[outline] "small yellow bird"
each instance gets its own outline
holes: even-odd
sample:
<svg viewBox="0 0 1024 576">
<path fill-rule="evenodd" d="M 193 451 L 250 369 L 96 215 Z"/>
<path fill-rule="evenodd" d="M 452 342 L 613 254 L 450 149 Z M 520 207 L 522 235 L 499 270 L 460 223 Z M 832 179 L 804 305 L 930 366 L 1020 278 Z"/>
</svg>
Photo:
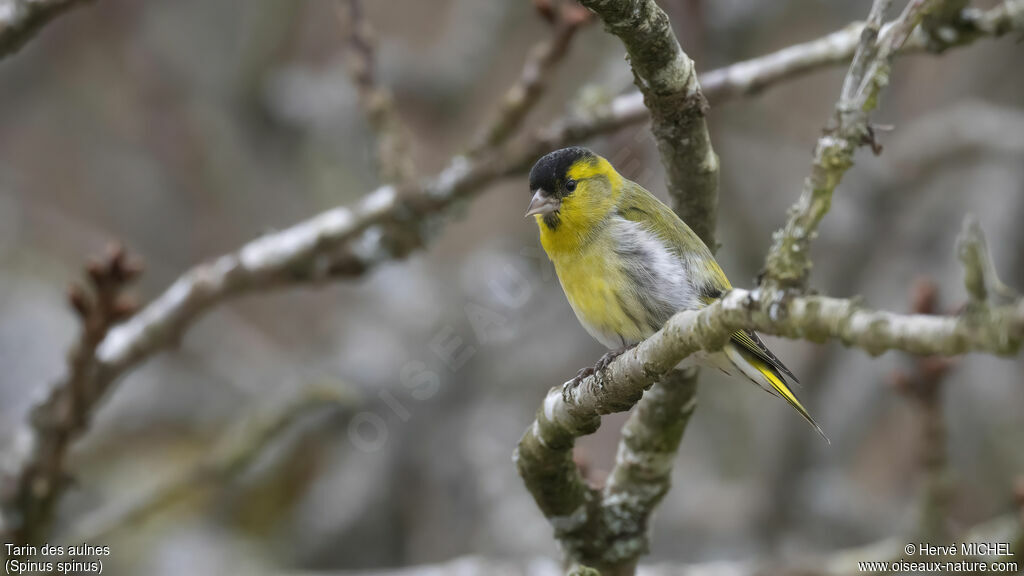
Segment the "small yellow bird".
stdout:
<svg viewBox="0 0 1024 576">
<path fill-rule="evenodd" d="M 525 216 L 535 216 L 544 250 L 554 265 L 567 299 L 584 328 L 596 339 L 613 351 L 603 356 L 595 367 L 581 370 L 577 378 L 584 377 L 659 330 L 675 312 L 705 308 L 732 287 L 703 241 L 669 208 L 641 186 L 621 176 L 608 161 L 585 148 L 570 147 L 547 154 L 534 165 L 529 176 L 533 196 Z M 789 387 L 798 380 L 752 331 L 737 331 L 722 351 L 697 357 L 697 361 L 750 380 L 769 392 L 785 400 L 824 436 L 823 432 Z"/>
</svg>

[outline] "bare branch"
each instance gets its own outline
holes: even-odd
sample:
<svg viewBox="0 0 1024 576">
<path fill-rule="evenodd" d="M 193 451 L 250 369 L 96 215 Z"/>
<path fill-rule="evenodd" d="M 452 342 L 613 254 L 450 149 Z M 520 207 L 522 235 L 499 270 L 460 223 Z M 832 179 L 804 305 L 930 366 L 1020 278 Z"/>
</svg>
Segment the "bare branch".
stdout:
<svg viewBox="0 0 1024 576">
<path fill-rule="evenodd" d="M 375 73 L 375 38 L 373 30 L 365 15 L 362 0 L 338 0 L 336 4 L 339 19 L 345 29 L 348 46 L 346 62 L 369 122 L 377 137 L 377 161 L 380 180 L 386 183 L 405 183 L 416 177 L 409 146 L 409 136 L 397 113 L 390 90 L 378 84 Z"/>
<path fill-rule="evenodd" d="M 10 55 L 18 50 L 40 30 L 53 19 L 72 8 L 83 5 L 93 0 L 0 0 L 0 59 Z"/>
<path fill-rule="evenodd" d="M 484 151 L 502 144 L 515 134 L 525 117 L 542 96 L 551 73 L 568 52 L 569 46 L 577 31 L 592 20 L 591 13 L 572 0 L 556 9 L 547 2 L 537 4 L 539 12 L 551 21 L 552 29 L 551 37 L 535 46 L 530 51 L 519 78 L 505 94 L 495 115 L 477 134 L 468 152 L 468 156 L 478 156 Z"/>
</svg>

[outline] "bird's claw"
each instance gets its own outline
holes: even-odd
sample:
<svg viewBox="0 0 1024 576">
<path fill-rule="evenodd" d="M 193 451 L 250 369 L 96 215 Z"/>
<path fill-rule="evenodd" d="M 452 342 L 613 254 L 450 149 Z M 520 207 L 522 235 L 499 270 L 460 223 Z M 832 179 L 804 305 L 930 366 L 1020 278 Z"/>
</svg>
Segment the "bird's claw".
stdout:
<svg viewBox="0 0 1024 576">
<path fill-rule="evenodd" d="M 574 387 L 580 385 L 585 378 L 594 374 L 596 369 L 593 367 L 586 367 L 579 370 L 574 378 L 570 381 L 570 385 Z"/>
<path fill-rule="evenodd" d="M 629 345 L 606 353 L 598 360 L 593 369 L 595 371 L 599 372 L 605 370 L 608 366 L 613 361 L 627 351 L 634 347 L 636 345 Z"/>
<path fill-rule="evenodd" d="M 629 345 L 606 353 L 598 360 L 594 366 L 590 367 L 586 367 L 579 370 L 574 378 L 570 381 L 570 385 L 575 387 L 580 385 L 584 379 L 604 370 L 618 357 L 636 345 Z"/>
</svg>

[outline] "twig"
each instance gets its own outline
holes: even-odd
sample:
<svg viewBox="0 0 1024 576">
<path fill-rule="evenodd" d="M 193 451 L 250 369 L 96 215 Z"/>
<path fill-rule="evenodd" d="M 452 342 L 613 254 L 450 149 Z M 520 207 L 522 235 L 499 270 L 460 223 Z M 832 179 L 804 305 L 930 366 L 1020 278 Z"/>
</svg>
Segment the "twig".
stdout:
<svg viewBox="0 0 1024 576">
<path fill-rule="evenodd" d="M 973 306 L 983 305 L 990 301 L 1004 303 L 1015 299 L 1019 296 L 1013 289 L 1005 285 L 999 278 L 990 254 L 985 236 L 976 218 L 969 214 L 965 219 L 957 244 L 958 256 L 965 271 L 964 283 Z"/>
<path fill-rule="evenodd" d="M 72 8 L 83 5 L 94 0 L 4 0 L 0 5 L 0 59 L 8 56 L 17 51 L 40 30 L 47 24 L 58 16 Z"/>
<path fill-rule="evenodd" d="M 470 147 L 468 155 L 473 157 L 502 144 L 515 134 L 526 116 L 543 94 L 549 77 L 559 62 L 566 56 L 571 42 L 578 30 L 592 20 L 591 13 L 572 0 L 560 4 L 557 10 L 547 0 L 535 2 L 538 11 L 551 23 L 552 29 L 551 37 L 539 43 L 530 50 L 518 79 L 506 92 L 495 115 L 479 130 Z"/>
<path fill-rule="evenodd" d="M 135 259 L 129 258 L 119 245 L 110 246 L 103 260 L 91 261 L 86 268 L 87 287 L 75 283 L 69 288 L 68 299 L 79 318 L 81 326 L 78 340 L 69 353 L 67 375 L 54 387 L 44 401 L 31 411 L 29 432 L 16 439 L 18 449 L 32 452 L 31 466 L 16 460 L 16 452 L 0 463 L 0 470 L 5 472 L 2 485 L 3 507 L 0 511 L 0 541 L 22 544 L 33 542 L 49 528 L 55 503 L 66 481 L 63 463 L 65 454 L 72 440 L 86 430 L 92 410 L 103 394 L 103 389 L 96 386 L 96 374 L 100 367 L 96 358 L 96 350 L 114 324 L 131 316 L 139 306 L 136 300 L 124 294 L 124 290 L 141 273 L 141 264 Z"/>
<path fill-rule="evenodd" d="M 378 84 L 375 73 L 375 38 L 371 25 L 365 16 L 362 0 L 337 0 L 336 6 L 338 17 L 345 31 L 348 47 L 346 60 L 350 74 L 359 94 L 359 99 L 366 113 L 369 122 L 377 137 L 377 161 L 380 180 L 385 183 L 402 183 L 410 181 L 416 176 L 409 147 L 409 134 L 398 116 L 390 90 Z"/>
<path fill-rule="evenodd" d="M 888 83 L 891 60 L 917 25 L 929 0 L 911 0 L 899 18 L 882 34 L 881 29 L 882 11 L 890 3 L 886 0 L 875 0 L 867 25 L 843 84 L 843 88 L 830 125 L 817 143 L 810 176 L 806 179 L 798 202 L 791 208 L 789 219 L 783 228 L 775 233 L 774 242 L 766 260 L 761 280 L 774 287 L 801 289 L 805 286 L 812 265 L 809 254 L 811 240 L 815 237 L 818 225 L 830 208 L 833 192 L 845 173 L 853 164 L 853 154 L 860 146 L 869 145 L 878 153 L 880 148 L 875 141 L 872 129 L 868 122 L 869 113 L 877 107 L 879 92 Z"/>
<path fill-rule="evenodd" d="M 266 446 L 297 422 L 314 412 L 329 408 L 348 409 L 352 404 L 351 400 L 331 390 L 318 388 L 305 390 L 289 402 L 275 405 L 272 410 L 255 413 L 242 419 L 216 442 L 213 449 L 199 461 L 180 474 L 140 497 L 124 504 L 103 510 L 85 519 L 69 531 L 68 542 L 102 542 L 116 532 L 134 528 L 193 493 L 206 487 L 223 482 L 244 470 L 262 453 Z"/>
</svg>

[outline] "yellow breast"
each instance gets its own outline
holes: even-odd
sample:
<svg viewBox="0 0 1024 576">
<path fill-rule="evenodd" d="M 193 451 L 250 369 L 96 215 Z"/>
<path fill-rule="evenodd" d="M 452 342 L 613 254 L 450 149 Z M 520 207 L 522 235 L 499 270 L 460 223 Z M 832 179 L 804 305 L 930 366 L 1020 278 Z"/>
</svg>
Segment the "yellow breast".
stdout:
<svg viewBox="0 0 1024 576">
<path fill-rule="evenodd" d="M 602 246 L 602 239 L 589 244 L 576 254 L 556 253 L 551 258 L 567 298 L 577 317 L 586 330 L 597 340 L 611 349 L 637 342 L 648 336 L 649 329 L 638 317 L 638 311 L 631 309 L 636 307 L 636 296 L 627 277 L 618 262 L 614 252 L 608 247 Z"/>
</svg>

